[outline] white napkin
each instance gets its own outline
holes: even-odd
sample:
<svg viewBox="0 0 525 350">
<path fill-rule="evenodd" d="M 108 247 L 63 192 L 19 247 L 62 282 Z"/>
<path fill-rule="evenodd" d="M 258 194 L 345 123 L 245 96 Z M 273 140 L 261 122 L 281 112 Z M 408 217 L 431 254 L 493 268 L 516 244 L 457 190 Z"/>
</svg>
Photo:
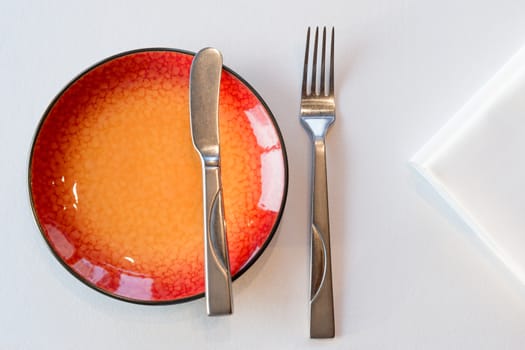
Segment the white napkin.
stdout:
<svg viewBox="0 0 525 350">
<path fill-rule="evenodd" d="M 525 284 L 525 47 L 513 57 L 412 159 L 411 163 L 417 171 L 425 177 L 458 213 L 488 247 L 523 284 Z"/>
</svg>

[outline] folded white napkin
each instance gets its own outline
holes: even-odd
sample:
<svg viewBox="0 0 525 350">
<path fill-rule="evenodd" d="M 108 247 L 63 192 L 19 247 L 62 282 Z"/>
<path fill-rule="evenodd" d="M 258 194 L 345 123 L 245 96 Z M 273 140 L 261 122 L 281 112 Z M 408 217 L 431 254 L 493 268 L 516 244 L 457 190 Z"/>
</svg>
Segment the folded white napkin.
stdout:
<svg viewBox="0 0 525 350">
<path fill-rule="evenodd" d="M 412 159 L 411 163 L 419 173 L 423 175 L 458 213 L 488 247 L 521 282 L 525 284 L 525 47 L 513 57 Z"/>
</svg>

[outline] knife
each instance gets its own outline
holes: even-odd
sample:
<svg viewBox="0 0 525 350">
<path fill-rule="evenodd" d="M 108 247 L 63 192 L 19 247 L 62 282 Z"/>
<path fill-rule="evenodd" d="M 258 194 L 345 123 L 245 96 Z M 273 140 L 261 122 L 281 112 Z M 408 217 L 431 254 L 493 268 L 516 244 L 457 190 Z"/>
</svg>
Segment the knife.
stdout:
<svg viewBox="0 0 525 350">
<path fill-rule="evenodd" d="M 221 178 L 218 109 L 220 82 L 222 70 L 222 54 L 214 48 L 205 48 L 198 52 L 193 59 L 190 70 L 190 121 L 193 144 L 201 159 L 203 179 L 204 211 L 204 246 L 205 268 L 205 288 L 207 312 L 209 316 L 232 314 L 232 304 L 231 277 L 226 234 Z"/>
</svg>

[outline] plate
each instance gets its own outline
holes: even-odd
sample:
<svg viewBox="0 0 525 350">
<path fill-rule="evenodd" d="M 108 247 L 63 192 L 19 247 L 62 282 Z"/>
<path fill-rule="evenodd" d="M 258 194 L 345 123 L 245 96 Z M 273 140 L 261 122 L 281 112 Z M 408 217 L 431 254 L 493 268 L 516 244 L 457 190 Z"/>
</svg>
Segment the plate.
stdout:
<svg viewBox="0 0 525 350">
<path fill-rule="evenodd" d="M 169 49 L 144 49 L 123 53 L 109 58 L 87 70 L 71 82 L 53 101 L 42 118 L 33 143 L 29 168 L 30 195 L 34 214 L 39 227 L 51 250 L 62 264 L 84 283 L 108 295 L 127 301 L 149 304 L 182 302 L 202 296 L 204 291 L 202 180 L 200 162 L 191 140 L 189 112 L 189 73 L 193 53 Z M 230 69 L 224 68 L 221 80 L 219 114 L 224 207 L 232 278 L 237 278 L 256 261 L 275 233 L 285 204 L 288 179 L 286 154 L 281 134 L 275 120 L 266 104 L 250 85 Z"/>
</svg>

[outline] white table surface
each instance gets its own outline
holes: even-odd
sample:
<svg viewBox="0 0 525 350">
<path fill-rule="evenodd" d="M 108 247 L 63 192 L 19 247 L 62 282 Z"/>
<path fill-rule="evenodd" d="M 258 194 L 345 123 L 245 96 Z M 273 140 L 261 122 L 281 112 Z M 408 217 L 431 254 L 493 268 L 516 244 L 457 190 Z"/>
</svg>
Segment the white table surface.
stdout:
<svg viewBox="0 0 525 350">
<path fill-rule="evenodd" d="M 0 246 L 0 349 L 304 349 L 321 347 L 347 349 L 522 349 L 525 341 L 525 289 L 490 254 L 423 180 L 412 172 L 406 162 L 525 42 L 525 2 L 517 0 L 458 0 L 240 1 L 17 1 L 0 2 L 0 90 L 2 110 L 0 117 L 0 220 L 2 227 Z M 213 45 L 223 52 L 225 63 L 254 85 L 273 111 L 286 141 L 290 171 L 288 202 L 277 235 L 257 263 L 234 284 L 235 312 L 231 317 L 210 318 L 205 315 L 204 300 L 169 306 L 140 306 L 111 299 L 86 287 L 71 275 L 52 256 L 34 223 L 27 196 L 27 165 L 32 136 L 41 115 L 55 94 L 80 71 L 106 57 L 129 49 L 160 46 L 194 50 Z M 336 25 L 336 82 L 338 119 L 328 138 L 329 178 L 337 332 L 334 340 L 310 340 L 308 336 L 308 241 L 307 228 L 309 151 L 307 137 L 297 120 L 305 31 L 307 25 Z"/>
</svg>

